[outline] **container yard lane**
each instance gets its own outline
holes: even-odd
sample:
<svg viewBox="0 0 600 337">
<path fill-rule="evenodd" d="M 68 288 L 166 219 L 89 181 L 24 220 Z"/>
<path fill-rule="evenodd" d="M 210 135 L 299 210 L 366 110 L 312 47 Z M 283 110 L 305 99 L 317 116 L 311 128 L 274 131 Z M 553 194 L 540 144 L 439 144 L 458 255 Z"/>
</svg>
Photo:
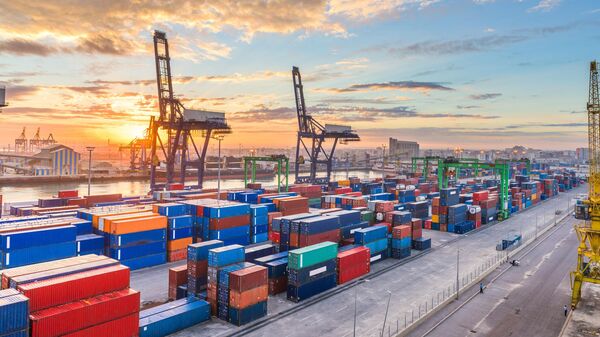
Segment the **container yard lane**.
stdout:
<svg viewBox="0 0 600 337">
<path fill-rule="evenodd" d="M 572 225 L 578 221 L 570 216 L 547 234 L 515 256 L 521 264 L 517 268 L 505 263 L 482 281 L 486 286 L 484 294 L 480 294 L 478 284 L 463 292 L 462 298 L 438 312 L 410 333 L 409 336 L 429 337 L 462 336 L 522 336 L 535 337 L 558 336 L 565 320 L 563 306 L 570 304 L 570 291 L 569 272 L 571 271 L 578 241 Z"/>
<path fill-rule="evenodd" d="M 231 335 L 264 336 L 278 335 L 283 336 L 352 336 L 354 331 L 355 299 L 356 303 L 356 336 L 380 336 L 385 319 L 385 335 L 404 330 L 404 325 L 418 319 L 419 311 L 424 315 L 426 303 L 437 302 L 436 297 L 448 292 L 456 282 L 457 250 L 460 250 L 459 268 L 462 277 L 468 277 L 469 273 L 478 269 L 488 261 L 506 256 L 496 250 L 496 245 L 510 236 L 520 233 L 524 236 L 532 236 L 555 224 L 556 220 L 562 218 L 569 207 L 573 206 L 573 198 L 587 189 L 587 184 L 553 198 L 513 216 L 507 220 L 472 233 L 461 236 L 450 234 L 446 237 L 438 235 L 433 238 L 431 252 L 409 258 L 394 268 L 389 268 L 394 262 L 385 261 L 374 265 L 369 275 L 355 286 L 337 287 L 329 293 L 321 294 L 317 300 L 296 304 L 286 300 L 285 294 L 270 297 L 268 303 L 268 318 L 240 328 L 229 325 L 209 323 L 189 328 L 174 335 L 178 337 L 199 336 L 227 336 Z M 559 313 L 562 303 L 556 308 L 538 308 L 550 314 L 554 309 Z M 515 288 L 520 287 L 517 282 L 513 284 Z M 427 236 L 436 231 L 427 231 Z M 571 243 L 570 247 L 576 247 L 576 243 Z M 488 296 L 493 297 L 491 289 Z M 388 299 L 389 309 L 386 313 Z"/>
</svg>

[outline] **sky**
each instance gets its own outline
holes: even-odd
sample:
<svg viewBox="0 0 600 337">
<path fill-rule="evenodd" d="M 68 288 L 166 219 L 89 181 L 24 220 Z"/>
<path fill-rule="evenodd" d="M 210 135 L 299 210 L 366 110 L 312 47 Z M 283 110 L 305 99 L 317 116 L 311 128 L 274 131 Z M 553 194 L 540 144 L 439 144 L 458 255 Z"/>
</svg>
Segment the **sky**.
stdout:
<svg viewBox="0 0 600 337">
<path fill-rule="evenodd" d="M 291 70 L 293 65 L 301 68 L 307 111 L 322 123 L 349 125 L 361 135 L 361 142 L 346 146 L 372 147 L 387 143 L 388 137 L 420 142 L 422 148 L 505 148 L 516 144 L 543 149 L 571 149 L 587 145 L 586 107 L 590 61 L 600 57 L 600 2 L 593 0 L 371 0 L 243 1 L 223 0 L 206 2 L 177 0 L 97 1 L 56 0 L 36 1 L 5 1 L 0 12 L 0 85 L 6 86 L 9 105 L 0 115 L 0 147 L 7 147 L 25 126 L 30 138 L 39 126 L 43 138 L 50 132 L 63 144 L 75 146 L 128 143 L 133 137 L 142 136 L 151 115 L 158 115 L 152 34 L 155 29 L 168 33 L 175 94 L 186 107 L 224 112 L 234 132 L 223 140 L 223 147 L 294 147 L 297 126 Z"/>
</svg>

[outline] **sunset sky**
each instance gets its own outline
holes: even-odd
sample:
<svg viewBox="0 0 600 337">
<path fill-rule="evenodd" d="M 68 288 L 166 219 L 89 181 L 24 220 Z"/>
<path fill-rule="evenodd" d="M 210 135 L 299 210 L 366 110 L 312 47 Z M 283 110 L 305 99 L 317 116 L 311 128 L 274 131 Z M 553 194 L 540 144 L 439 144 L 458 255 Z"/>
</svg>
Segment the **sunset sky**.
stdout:
<svg viewBox="0 0 600 337">
<path fill-rule="evenodd" d="M 351 125 L 363 138 L 355 147 L 378 146 L 391 137 L 417 141 L 425 148 L 455 147 L 474 148 L 499 148 L 517 144 L 544 149 L 570 149 L 587 144 L 585 104 L 587 100 L 589 60 L 600 57 L 600 2 L 593 0 L 451 0 L 210 1 L 203 4 L 199 1 L 29 1 L 15 0 L 3 2 L 0 12 L 0 84 L 6 86 L 9 105 L 0 116 L 0 148 L 12 143 L 25 125 L 31 137 L 38 126 L 45 137 L 49 131 L 65 145 L 125 143 L 148 127 L 149 116 L 157 114 L 152 30 L 165 30 L 171 46 L 175 91 L 186 107 L 224 111 L 234 130 L 224 141 L 224 147 L 295 146 L 296 123 L 291 71 L 294 64 L 302 71 L 307 108 L 321 122 Z"/>
</svg>

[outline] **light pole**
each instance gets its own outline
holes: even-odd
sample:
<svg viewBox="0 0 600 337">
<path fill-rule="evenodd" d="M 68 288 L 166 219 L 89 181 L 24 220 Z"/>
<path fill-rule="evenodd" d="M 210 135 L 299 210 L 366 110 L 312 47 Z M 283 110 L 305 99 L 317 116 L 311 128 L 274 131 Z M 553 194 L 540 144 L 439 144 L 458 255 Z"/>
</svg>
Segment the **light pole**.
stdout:
<svg viewBox="0 0 600 337">
<path fill-rule="evenodd" d="M 91 177 L 92 173 L 91 169 L 92 155 L 93 150 L 94 152 L 95 147 L 91 146 L 89 146 L 85 148 L 89 153 L 88 173 L 88 191 L 87 195 L 89 196 L 91 193 Z"/>
<path fill-rule="evenodd" d="M 218 141 L 218 172 L 217 191 L 217 200 L 220 200 L 220 194 L 221 190 L 220 186 L 221 182 L 221 142 L 224 138 L 224 136 L 222 135 L 217 135 L 212 137 L 214 139 Z"/>
<path fill-rule="evenodd" d="M 459 265 L 460 257 L 459 252 L 460 254 L 460 249 L 458 245 L 457 247 L 457 255 L 456 274 L 456 290 L 457 288 L 456 295 L 456 300 L 460 299 L 459 298 L 459 289 L 460 285 L 459 280 Z"/>
<path fill-rule="evenodd" d="M 385 329 L 386 322 L 389 309 L 389 306 L 391 298 L 392 292 L 388 290 L 389 291 L 387 291 L 389 295 L 387 304 L 386 311 L 384 319 L 383 326 L 381 334 L 381 337 L 383 337 L 383 336 Z"/>
<path fill-rule="evenodd" d="M 382 193 L 383 193 L 387 192 L 385 190 L 385 154 L 386 144 L 382 145 L 383 152 L 382 159 Z"/>
</svg>

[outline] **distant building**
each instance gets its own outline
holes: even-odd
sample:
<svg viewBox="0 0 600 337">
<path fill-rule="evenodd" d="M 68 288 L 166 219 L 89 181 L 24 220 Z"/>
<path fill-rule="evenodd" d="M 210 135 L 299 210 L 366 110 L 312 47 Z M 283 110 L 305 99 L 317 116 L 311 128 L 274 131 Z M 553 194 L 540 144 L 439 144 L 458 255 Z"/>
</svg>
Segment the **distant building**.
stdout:
<svg viewBox="0 0 600 337">
<path fill-rule="evenodd" d="M 410 159 L 413 157 L 419 157 L 419 143 L 411 141 L 406 141 L 398 140 L 393 138 L 389 138 L 389 155 L 394 156 L 398 156 L 400 160 L 405 160 Z"/>
<path fill-rule="evenodd" d="M 79 174 L 79 162 L 81 158 L 81 154 L 64 145 L 59 144 L 56 144 L 43 148 L 39 152 L 35 154 L 28 160 L 28 164 L 33 170 L 33 175 L 45 175 L 66 176 Z"/>
<path fill-rule="evenodd" d="M 576 151 L 576 159 L 580 162 L 585 162 L 589 161 L 589 148 L 577 148 Z"/>
</svg>

